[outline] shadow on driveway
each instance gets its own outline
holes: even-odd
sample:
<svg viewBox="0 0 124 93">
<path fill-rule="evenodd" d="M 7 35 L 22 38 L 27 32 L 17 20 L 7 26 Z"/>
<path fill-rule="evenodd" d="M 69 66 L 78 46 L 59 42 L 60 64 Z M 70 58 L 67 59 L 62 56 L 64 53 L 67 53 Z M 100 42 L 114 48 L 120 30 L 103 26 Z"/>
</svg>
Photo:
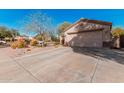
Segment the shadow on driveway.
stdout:
<svg viewBox="0 0 124 93">
<path fill-rule="evenodd" d="M 106 59 L 110 60 L 113 61 L 111 60 L 118 62 L 116 63 L 124 64 L 124 50 L 111 49 L 105 48 L 84 48 L 76 47 L 72 47 L 72 48 L 74 52 L 82 54 L 93 57 L 98 59 L 98 58 L 102 60 L 103 58 L 103 60 Z"/>
</svg>

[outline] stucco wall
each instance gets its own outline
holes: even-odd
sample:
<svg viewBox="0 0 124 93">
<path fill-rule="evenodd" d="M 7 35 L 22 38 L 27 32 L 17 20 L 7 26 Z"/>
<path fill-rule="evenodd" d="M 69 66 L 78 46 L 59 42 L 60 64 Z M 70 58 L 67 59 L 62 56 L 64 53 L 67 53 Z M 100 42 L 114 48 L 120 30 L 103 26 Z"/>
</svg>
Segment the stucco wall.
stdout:
<svg viewBox="0 0 124 93">
<path fill-rule="evenodd" d="M 104 42 L 108 42 L 111 41 L 112 36 L 111 35 L 111 31 L 110 26 L 104 26 L 103 35 L 103 40 Z"/>
<path fill-rule="evenodd" d="M 99 31 L 91 32 L 87 32 L 76 34 L 67 34 L 71 32 L 76 32 L 77 30 L 77 26 L 78 28 L 79 24 L 74 25 L 73 27 L 69 29 L 64 33 L 65 35 L 65 43 L 67 43 L 72 46 L 77 46 L 84 47 L 82 46 L 87 47 L 101 47 L 103 46 L 103 42 L 107 42 L 111 41 L 111 31 L 110 26 L 106 25 L 96 24 L 84 22 L 83 23 L 87 25 L 86 28 L 89 28 L 95 25 L 97 27 L 103 27 L 104 29 L 103 31 L 97 32 Z M 86 29 L 83 27 L 81 28 L 79 29 Z"/>
</svg>

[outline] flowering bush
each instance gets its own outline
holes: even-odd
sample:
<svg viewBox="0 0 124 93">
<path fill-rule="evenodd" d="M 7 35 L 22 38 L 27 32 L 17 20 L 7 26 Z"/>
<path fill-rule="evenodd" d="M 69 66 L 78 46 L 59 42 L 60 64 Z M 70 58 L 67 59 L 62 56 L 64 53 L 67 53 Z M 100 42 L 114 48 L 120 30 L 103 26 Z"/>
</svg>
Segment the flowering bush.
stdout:
<svg viewBox="0 0 124 93">
<path fill-rule="evenodd" d="M 15 42 L 11 44 L 11 48 L 16 49 L 17 47 L 17 42 Z"/>
<path fill-rule="evenodd" d="M 15 49 L 18 48 L 24 48 L 26 45 L 25 40 L 21 38 L 11 44 L 11 48 Z"/>
<path fill-rule="evenodd" d="M 36 39 L 32 39 L 30 42 L 31 47 L 32 46 L 36 46 L 37 44 L 37 40 Z"/>
</svg>

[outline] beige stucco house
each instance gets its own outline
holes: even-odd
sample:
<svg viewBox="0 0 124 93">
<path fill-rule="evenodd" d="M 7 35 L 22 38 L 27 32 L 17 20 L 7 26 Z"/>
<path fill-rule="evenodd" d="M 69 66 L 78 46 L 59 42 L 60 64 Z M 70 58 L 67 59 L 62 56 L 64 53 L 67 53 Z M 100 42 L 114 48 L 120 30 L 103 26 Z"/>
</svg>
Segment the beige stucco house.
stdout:
<svg viewBox="0 0 124 93">
<path fill-rule="evenodd" d="M 109 44 L 111 40 L 111 33 L 112 23 L 110 22 L 98 21 L 98 20 L 82 19 L 81 17 L 81 19 L 70 26 L 66 29 L 65 29 L 64 33 L 64 37 L 62 39 L 64 42 L 64 44 L 72 47 L 74 46 L 83 47 L 98 47 L 109 46 Z"/>
</svg>

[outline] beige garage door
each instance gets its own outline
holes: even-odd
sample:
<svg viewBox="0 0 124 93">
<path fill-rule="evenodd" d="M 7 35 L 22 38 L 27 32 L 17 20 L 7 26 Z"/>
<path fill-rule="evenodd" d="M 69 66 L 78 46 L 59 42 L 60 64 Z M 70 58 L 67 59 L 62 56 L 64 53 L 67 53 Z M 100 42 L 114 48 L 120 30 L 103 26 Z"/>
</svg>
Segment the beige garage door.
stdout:
<svg viewBox="0 0 124 93">
<path fill-rule="evenodd" d="M 70 40 L 72 41 L 69 41 L 69 45 L 73 46 L 86 47 L 102 47 L 103 46 L 102 37 L 102 31 L 96 31 L 92 32 L 87 32 L 79 33 L 74 37 Z"/>
</svg>

